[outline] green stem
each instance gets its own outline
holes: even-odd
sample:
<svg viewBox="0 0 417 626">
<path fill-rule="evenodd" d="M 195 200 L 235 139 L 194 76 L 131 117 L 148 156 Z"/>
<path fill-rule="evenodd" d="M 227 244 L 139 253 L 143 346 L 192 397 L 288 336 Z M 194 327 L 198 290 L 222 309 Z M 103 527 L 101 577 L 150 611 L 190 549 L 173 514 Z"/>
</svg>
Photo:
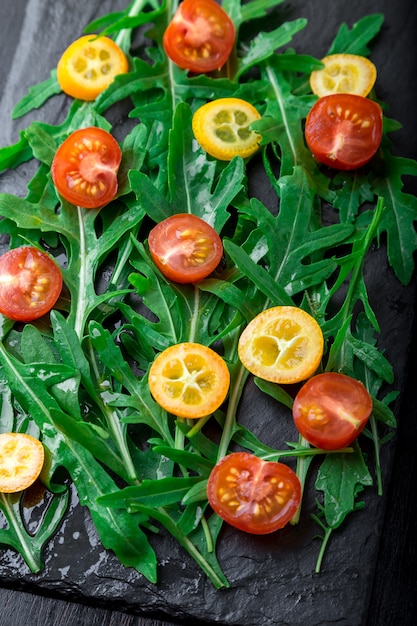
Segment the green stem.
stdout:
<svg viewBox="0 0 417 626">
<path fill-rule="evenodd" d="M 136 469 L 131 456 L 122 427 L 117 410 L 109 406 L 103 399 L 104 394 L 109 391 L 105 382 L 101 380 L 96 362 L 95 355 L 90 342 L 89 343 L 89 349 L 90 361 L 95 378 L 95 386 L 99 388 L 99 392 L 95 398 L 118 450 L 129 480 L 134 484 L 139 484 L 139 480 Z"/>
<path fill-rule="evenodd" d="M 297 457 L 296 469 L 296 473 L 300 481 L 302 489 L 302 495 L 300 503 L 296 512 L 290 521 L 290 523 L 294 525 L 298 523 L 300 516 L 302 504 L 302 498 L 304 493 L 307 473 L 308 473 L 308 469 L 312 459 L 311 454 L 307 457 L 301 455 Z M 301 448 L 305 448 L 310 454 L 311 450 L 310 444 L 300 435 L 299 440 L 299 444 Z"/>
<path fill-rule="evenodd" d="M 323 559 L 326 549 L 328 543 L 333 529 L 324 525 L 322 521 L 315 515 L 311 515 L 312 519 L 323 529 L 324 533 L 322 538 L 322 542 L 318 557 L 316 563 L 315 572 L 320 574 Z"/>
<path fill-rule="evenodd" d="M 131 29 L 126 28 L 121 30 L 117 35 L 115 39 L 115 43 L 126 53 L 128 53 L 130 49 L 131 39 Z M 140 14 L 147 4 L 151 3 L 147 0 L 134 0 L 128 14 L 129 17 L 133 17 Z"/>
<path fill-rule="evenodd" d="M 161 508 L 155 509 L 151 507 L 141 505 L 140 510 L 161 523 L 190 555 L 199 566 L 217 589 L 230 586 L 226 578 L 218 574 L 193 543 L 179 528 L 175 521 L 169 515 L 165 509 Z"/>
<path fill-rule="evenodd" d="M 377 492 L 379 496 L 383 495 L 382 477 L 380 461 L 380 449 L 378 431 L 377 426 L 377 422 L 374 416 L 371 414 L 369 421 L 371 426 L 372 438 L 374 448 L 375 460 L 375 468 L 377 483 Z"/>
<path fill-rule="evenodd" d="M 77 205 L 77 213 L 79 229 L 79 237 L 80 255 L 81 261 L 80 266 L 80 270 L 78 278 L 78 295 L 76 305 L 76 309 L 74 325 L 74 329 L 81 342 L 84 329 L 85 317 L 85 301 L 83 296 L 86 292 L 87 277 L 86 266 L 87 265 L 85 261 L 87 256 L 85 236 L 83 216 L 83 208 Z"/>
<path fill-rule="evenodd" d="M 22 529 L 17 520 L 13 506 L 10 503 L 9 496 L 2 493 L 0 496 L 2 504 L 0 508 L 1 508 L 6 518 L 11 531 L 15 534 L 18 540 L 20 548 L 19 551 L 21 553 L 30 569 L 34 573 L 40 572 L 41 564 L 36 559 L 31 549 L 31 543 L 30 538 L 26 533 L 22 532 Z"/>
<path fill-rule="evenodd" d="M 235 429 L 237 409 L 243 390 L 246 381 L 249 373 L 243 365 L 240 365 L 235 373 L 233 383 L 230 388 L 228 404 L 225 421 L 219 446 L 217 459 L 219 460 L 227 454 L 229 445 Z"/>
</svg>

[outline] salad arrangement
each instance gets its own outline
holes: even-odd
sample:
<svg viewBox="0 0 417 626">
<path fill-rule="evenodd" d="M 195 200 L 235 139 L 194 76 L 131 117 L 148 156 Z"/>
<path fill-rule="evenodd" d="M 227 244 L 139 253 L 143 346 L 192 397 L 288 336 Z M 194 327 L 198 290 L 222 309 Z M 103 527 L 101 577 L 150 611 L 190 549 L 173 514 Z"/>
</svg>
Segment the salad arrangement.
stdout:
<svg viewBox="0 0 417 626">
<path fill-rule="evenodd" d="M 359 64 L 360 94 L 350 84 L 343 93 L 317 94 L 317 75 L 327 64 L 289 48 L 292 38 L 308 25 L 301 18 L 245 39 L 243 25 L 264 18 L 280 1 L 222 2 L 225 17 L 211 1 L 184 0 L 178 11 L 170 2 L 135 0 L 122 12 L 105 16 L 86 27 L 85 33 L 103 34 L 117 45 L 89 35 L 89 48 L 76 48 L 73 66 L 61 62 L 44 83 L 34 86 L 13 111 L 17 119 L 64 90 L 70 96 L 67 115 L 57 127 L 33 121 L 22 133 L 18 143 L 0 149 L 2 171 L 35 158 L 39 166 L 23 197 L 0 194 L 1 232 L 8 235 L 10 249 L 21 258 L 30 246 L 45 253 L 55 272 L 44 276 L 36 263 L 15 263 L 26 280 L 12 281 L 10 268 L 0 275 L 1 328 L 2 433 L 24 433 L 41 441 L 46 455 L 40 480 L 31 487 L 46 509 L 34 533 L 29 533 L 23 504 L 29 489 L 0 494 L 0 507 L 8 524 L 0 532 L 0 542 L 19 551 L 33 573 L 42 570 L 42 551 L 64 518 L 68 502 L 67 475 L 76 487 L 81 504 L 87 507 L 103 545 L 152 582 L 157 582 L 157 555 L 149 538 L 157 532 L 169 531 L 219 589 L 230 584 L 215 555 L 224 521 L 254 534 L 272 532 L 304 515 L 302 491 L 317 490 L 317 509 L 310 519 L 322 532 L 317 572 L 334 530 L 363 504 L 359 496 L 366 487 L 383 490 L 379 451 L 396 426 L 392 411 L 394 371 L 378 346 L 379 323 L 368 298 L 364 267 L 373 245 L 386 235 L 389 264 L 402 284 L 408 284 L 414 272 L 416 199 L 403 191 L 403 176 L 417 173 L 415 163 L 392 154 L 389 133 L 399 126 L 382 113 L 372 70 L 366 92 L 361 69 L 384 19 L 380 13 L 365 17 L 351 28 L 342 25 L 329 51 L 343 67 Z M 294 441 L 270 441 L 268 434 L 259 438 L 240 420 L 241 400 L 249 376 L 276 405 L 277 420 L 294 420 Z M 337 152 L 314 132 L 315 150 L 308 140 L 308 121 L 324 97 L 332 100 L 325 134 L 340 144 Z M 129 98 L 130 116 L 136 123 L 118 146 L 106 116 L 110 107 Z M 277 202 L 267 207 L 250 187 L 253 164 L 261 165 Z M 141 28 L 150 42 L 140 57 L 132 55 L 132 38 Z M 158 240 L 154 231 L 179 216 L 184 220 L 184 236 L 165 229 Z M 330 406 L 321 407 L 304 382 L 320 383 Z M 99 93 L 90 93 L 96 70 L 112 77 Z M 342 406 L 334 405 L 335 375 L 349 382 L 337 395 Z M 203 268 L 220 239 L 222 257 Z M 22 297 L 17 318 L 9 309 L 15 293 Z M 47 301 L 46 308 L 35 318 L 26 309 Z M 203 44 L 196 36 L 214 14 Z M 311 438 L 307 426 L 317 427 L 324 438 Z M 337 431 L 326 436 L 322 415 Z M 339 141 L 354 126 L 354 140 Z M 213 117 L 200 119 L 208 105 Z M 345 439 L 340 432 L 347 424 L 351 430 Z M 214 55 L 214 68 L 204 64 Z M 194 226 L 195 217 L 208 227 Z"/>
</svg>

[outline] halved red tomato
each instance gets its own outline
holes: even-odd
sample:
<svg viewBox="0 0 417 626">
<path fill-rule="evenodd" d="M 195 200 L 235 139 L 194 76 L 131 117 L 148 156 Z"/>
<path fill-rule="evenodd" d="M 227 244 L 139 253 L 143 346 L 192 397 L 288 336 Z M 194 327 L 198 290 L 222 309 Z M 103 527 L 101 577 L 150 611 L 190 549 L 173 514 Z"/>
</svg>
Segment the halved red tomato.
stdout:
<svg viewBox="0 0 417 626">
<path fill-rule="evenodd" d="M 27 322 L 37 319 L 50 311 L 55 304 L 61 292 L 63 280 L 60 268 L 48 254 L 32 246 L 24 246 L 17 248 L 11 249 L 0 257 L 0 313 L 13 320 Z"/>
<path fill-rule="evenodd" d="M 363 384 L 359 381 L 347 375 L 335 372 L 328 372 L 314 376 L 301 387 L 294 400 L 293 409 L 293 416 L 296 427 L 303 437 L 313 445 L 326 450 L 334 450 L 347 446 L 355 440 L 365 426 L 372 411 L 372 398 Z"/>
<path fill-rule="evenodd" d="M 173 215 L 159 223 L 150 231 L 148 239 L 150 252 L 155 264 L 167 279 L 183 284 L 197 282 L 206 277 L 214 271 L 220 262 L 223 252 L 223 246 L 220 238 L 216 231 L 204 220 L 192 214 L 181 213 Z"/>
<path fill-rule="evenodd" d="M 103 129 L 96 127 L 90 127 L 76 130 L 61 144 L 56 153 L 51 166 L 51 172 L 54 183 L 59 193 L 64 199 L 73 204 L 85 208 L 98 208 L 104 206 L 114 198 L 117 192 L 118 186 L 117 172 L 122 158 L 122 154 L 119 144 L 111 134 Z"/>
<path fill-rule="evenodd" d="M 310 111 L 306 119 L 305 134 L 306 142 L 314 157 L 320 162 L 332 168 L 343 170 L 350 170 L 359 168 L 369 162 L 378 150 L 382 137 L 382 109 L 377 103 L 365 97 L 357 95 L 344 93 L 339 93 L 319 98 Z"/>
<path fill-rule="evenodd" d="M 300 505 L 302 492 L 301 483 L 294 471 L 288 466 L 279 462 L 267 462 L 250 453 L 244 452 L 236 452 L 223 457 L 214 467 L 209 477 L 207 489 L 207 494 L 210 505 L 217 514 L 229 524 L 239 529 L 252 534 L 267 534 L 279 529 L 286 525 L 294 515 Z"/>
<path fill-rule="evenodd" d="M 179 6 L 164 34 L 163 43 L 167 55 L 177 66 L 195 73 L 209 72 L 220 69 L 227 61 L 233 48 L 235 37 L 235 30 L 233 22 L 221 6 L 213 0 L 183 0 Z"/>
</svg>

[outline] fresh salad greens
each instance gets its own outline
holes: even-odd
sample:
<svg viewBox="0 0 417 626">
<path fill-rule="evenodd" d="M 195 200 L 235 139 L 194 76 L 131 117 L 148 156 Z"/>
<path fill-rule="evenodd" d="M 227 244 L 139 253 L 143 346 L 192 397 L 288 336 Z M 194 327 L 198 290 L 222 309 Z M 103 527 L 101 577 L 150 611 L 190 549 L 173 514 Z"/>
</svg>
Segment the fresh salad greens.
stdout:
<svg viewBox="0 0 417 626">
<path fill-rule="evenodd" d="M 416 234 L 417 199 L 403 191 L 403 176 L 417 174 L 416 162 L 393 155 L 388 134 L 399 126 L 386 117 L 383 143 L 371 168 L 329 176 L 315 163 L 304 142 L 303 121 L 316 98 L 309 89 L 308 74 L 322 65 L 319 60 L 288 47 L 296 34 L 308 26 L 305 19 L 285 22 L 246 41 L 239 35 L 245 22 L 265 17 L 281 0 L 226 0 L 221 4 L 233 19 L 238 36 L 234 71 L 230 65 L 226 76 L 190 76 L 167 60 L 161 39 L 175 8 L 170 0 L 135 0 L 123 11 L 107 15 L 84 28 L 86 32 L 113 35 L 129 58 L 131 70 L 118 78 L 93 102 L 70 101 L 65 119 L 57 126 L 33 121 L 22 133 L 17 144 L 0 149 L 1 171 L 34 159 L 38 166 L 24 197 L 0 193 L 0 233 L 8 235 L 10 248 L 29 243 L 47 248 L 61 263 L 66 288 L 47 325 L 44 320 L 23 326 L 1 317 L 0 367 L 2 431 L 25 431 L 41 438 L 49 457 L 42 476 L 45 510 L 35 537 L 29 532 L 18 500 L 26 495 L 0 495 L 0 507 L 8 523 L 0 532 L 0 542 L 20 552 L 33 573 L 42 570 L 42 550 L 66 514 L 68 476 L 75 486 L 81 505 L 88 508 L 104 548 L 113 551 L 124 566 L 134 568 L 153 583 L 157 582 L 157 555 L 148 537 L 164 527 L 194 559 L 217 588 L 230 585 L 215 556 L 223 521 L 208 510 L 205 486 L 214 463 L 234 448 L 244 448 L 265 459 L 293 461 L 305 489 L 317 491 L 317 512 L 312 519 L 323 531 L 322 548 L 318 550 L 318 570 L 331 534 L 348 515 L 363 505 L 358 496 L 372 485 L 375 472 L 378 493 L 383 493 L 379 450 L 397 424 L 390 406 L 396 392 L 382 393 L 383 387 L 394 382 L 394 370 L 378 346 L 379 320 L 369 301 L 364 269 L 373 246 L 386 234 L 388 260 L 400 283 L 407 284 L 413 275 Z M 374 453 L 365 455 L 358 444 L 340 453 L 323 454 L 301 440 L 289 443 L 256 436 L 239 421 L 240 400 L 249 374 L 239 362 L 236 343 L 245 325 L 265 307 L 285 304 L 302 306 L 320 322 L 327 346 L 322 370 L 342 370 L 365 383 L 374 400 L 374 410 L 363 440 L 371 441 Z M 106 112 L 121 101 L 130 103 L 129 118 L 135 122 L 121 142 L 123 154 L 117 198 L 101 210 L 86 210 L 58 201 L 49 168 L 59 144 L 75 129 L 94 125 L 111 131 Z M 191 423 L 168 414 L 153 401 L 147 382 L 148 367 L 160 350 L 181 341 L 195 341 L 221 349 L 232 376 L 227 405 L 210 417 Z M 225 267 L 196 286 L 171 284 L 155 269 L 146 246 L 150 226 L 177 212 L 190 212 L 206 220 L 224 237 Z M 230 96 L 248 99 L 263 115 L 253 126 L 262 136 L 261 151 L 252 161 L 219 162 L 209 157 L 195 144 L 191 128 L 192 111 L 208 100 Z M 351 28 L 342 24 L 329 51 L 369 55 L 371 42 L 383 24 L 382 14 L 367 15 Z M 60 92 L 54 69 L 44 83 L 33 86 L 12 113 L 18 119 Z M 260 165 L 275 199 L 274 207 L 266 206 L 251 185 L 253 161 Z M 287 389 L 256 379 L 259 389 L 272 398 L 281 414 L 290 410 L 292 400 Z M 132 56 L 132 38 L 140 26 L 148 42 L 141 57 Z M 315 477 L 310 464 L 313 458 L 321 460 Z M 332 223 L 322 219 L 331 206 Z"/>
</svg>

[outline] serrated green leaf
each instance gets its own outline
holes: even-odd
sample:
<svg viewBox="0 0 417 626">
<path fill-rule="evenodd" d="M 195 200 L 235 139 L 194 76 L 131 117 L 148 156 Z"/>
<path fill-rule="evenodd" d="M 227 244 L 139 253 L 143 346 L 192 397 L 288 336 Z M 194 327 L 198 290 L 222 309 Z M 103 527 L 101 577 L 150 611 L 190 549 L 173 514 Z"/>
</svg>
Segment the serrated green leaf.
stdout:
<svg viewBox="0 0 417 626">
<path fill-rule="evenodd" d="M 359 448 L 356 448 L 356 453 L 327 455 L 319 468 L 315 485 L 318 490 L 323 492 L 324 498 L 324 512 L 326 521 L 329 527 L 336 528 L 340 526 L 348 514 L 355 510 L 357 504 L 356 499 L 358 494 L 362 491 L 364 487 L 372 485 L 372 478 L 367 467 Z"/>
<path fill-rule="evenodd" d="M 28 93 L 14 106 L 12 113 L 12 119 L 17 119 L 25 115 L 32 110 L 40 108 L 49 98 L 62 92 L 61 86 L 58 82 L 56 74 L 56 69 L 54 68 L 50 73 L 50 75 L 48 79 L 29 88 Z"/>
</svg>

